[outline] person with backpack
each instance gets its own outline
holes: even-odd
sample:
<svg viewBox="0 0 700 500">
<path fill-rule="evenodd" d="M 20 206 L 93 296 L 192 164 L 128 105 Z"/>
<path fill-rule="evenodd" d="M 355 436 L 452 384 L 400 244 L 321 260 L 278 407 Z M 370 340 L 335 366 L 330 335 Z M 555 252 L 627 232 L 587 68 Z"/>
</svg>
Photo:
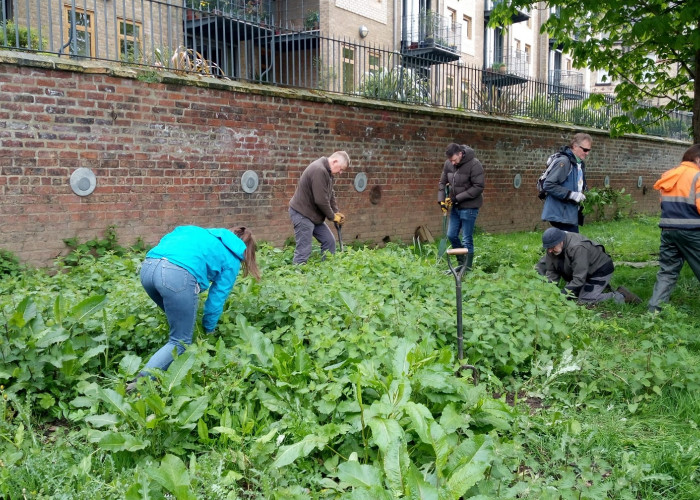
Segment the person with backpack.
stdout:
<svg viewBox="0 0 700 500">
<path fill-rule="evenodd" d="M 582 203 L 585 199 L 584 193 L 587 189 L 585 174 L 585 160 L 591 150 L 592 144 L 592 139 L 590 135 L 585 133 L 576 133 L 569 146 L 564 146 L 548 160 L 548 168 L 542 184 L 544 195 L 544 205 L 541 217 L 543 221 L 547 221 L 554 227 L 565 231 L 579 233 L 579 225 L 583 225 Z"/>
<path fill-rule="evenodd" d="M 447 236 L 453 248 L 468 248 L 468 254 L 457 256 L 459 266 L 466 265 L 467 269 L 471 269 L 474 257 L 473 233 L 479 210 L 483 203 L 484 177 L 484 170 L 473 149 L 465 145 L 450 143 L 445 151 L 446 158 L 438 186 L 438 203 L 445 215 L 451 207 Z M 446 188 L 449 184 L 449 194 L 446 194 Z M 460 229 L 462 234 L 461 241 L 459 237 Z"/>
</svg>

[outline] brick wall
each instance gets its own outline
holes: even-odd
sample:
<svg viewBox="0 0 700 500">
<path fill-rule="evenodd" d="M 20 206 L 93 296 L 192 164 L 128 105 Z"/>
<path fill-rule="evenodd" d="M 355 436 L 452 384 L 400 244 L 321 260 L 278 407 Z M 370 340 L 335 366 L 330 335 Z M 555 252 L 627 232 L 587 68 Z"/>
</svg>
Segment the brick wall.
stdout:
<svg viewBox="0 0 700 500">
<path fill-rule="evenodd" d="M 116 225 L 121 244 L 131 244 L 139 237 L 152 244 L 176 225 L 228 226 L 243 224 L 252 227 L 259 238 L 280 246 L 293 233 L 286 208 L 302 170 L 315 158 L 343 149 L 352 157 L 352 167 L 338 178 L 336 188 L 340 207 L 349 220 L 343 230 L 344 240 L 377 241 L 384 239 L 410 241 L 417 226 L 427 225 L 437 237 L 441 231 L 442 217 L 436 203 L 437 183 L 448 142 L 466 143 L 473 147 L 486 169 L 485 203 L 476 222 L 484 231 L 497 232 L 539 228 L 541 205 L 533 187 L 548 155 L 575 132 L 574 128 L 366 101 L 362 99 L 163 74 L 161 83 L 140 82 L 131 69 L 98 67 L 68 60 L 9 53 L 0 56 L 0 245 L 29 263 L 44 264 L 66 250 L 62 238 L 77 237 L 82 241 L 101 235 L 107 226 Z M 634 196 L 637 212 L 658 212 L 658 199 L 651 186 L 662 171 L 677 164 L 688 144 L 638 137 L 613 139 L 593 131 L 594 143 L 588 162 L 590 186 L 601 186 L 607 174 L 613 188 L 624 188 Z M 97 176 L 97 188 L 85 198 L 73 194 L 68 180 L 77 167 L 89 167 Z M 247 170 L 255 170 L 261 183 L 253 194 L 243 192 L 240 176 Z M 356 192 L 352 182 L 359 171 L 367 174 L 367 190 Z M 515 174 L 522 175 L 522 188 L 513 188 Z M 640 174 L 646 189 L 636 188 Z"/>
</svg>

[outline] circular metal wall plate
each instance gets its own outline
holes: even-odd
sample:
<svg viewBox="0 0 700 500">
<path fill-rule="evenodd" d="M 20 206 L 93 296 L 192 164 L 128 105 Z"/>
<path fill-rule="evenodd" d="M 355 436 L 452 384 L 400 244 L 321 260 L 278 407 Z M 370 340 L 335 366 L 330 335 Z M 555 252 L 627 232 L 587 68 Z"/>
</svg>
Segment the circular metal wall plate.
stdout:
<svg viewBox="0 0 700 500">
<path fill-rule="evenodd" d="M 241 182 L 242 188 L 246 193 L 251 193 L 255 192 L 258 186 L 259 181 L 258 176 L 255 171 L 249 170 L 244 172 L 241 178 Z"/>
<path fill-rule="evenodd" d="M 513 184 L 516 189 L 518 189 L 521 187 L 522 179 L 521 174 L 516 174 L 514 178 Z"/>
<path fill-rule="evenodd" d="M 90 168 L 80 167 L 73 172 L 70 177 L 70 186 L 74 193 L 79 196 L 88 196 L 93 192 L 96 186 L 96 177 Z"/>
<path fill-rule="evenodd" d="M 356 190 L 356 191 L 361 192 L 365 190 L 367 186 L 367 177 L 365 173 L 361 172 L 355 176 L 354 182 L 354 186 Z"/>
</svg>

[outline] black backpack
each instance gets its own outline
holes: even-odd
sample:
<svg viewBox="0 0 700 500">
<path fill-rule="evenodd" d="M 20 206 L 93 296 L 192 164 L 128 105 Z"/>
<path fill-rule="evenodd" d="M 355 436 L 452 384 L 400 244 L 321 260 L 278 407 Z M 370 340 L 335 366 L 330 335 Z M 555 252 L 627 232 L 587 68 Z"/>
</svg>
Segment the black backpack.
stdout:
<svg viewBox="0 0 700 500">
<path fill-rule="evenodd" d="M 539 177 L 536 184 L 538 193 L 538 198 L 543 201 L 548 195 L 544 188 L 544 184 L 549 174 L 556 164 L 556 160 L 563 156 L 565 158 L 568 160 L 567 156 L 564 153 L 558 152 L 551 155 L 548 159 L 546 163 L 546 168 L 544 172 Z"/>
</svg>

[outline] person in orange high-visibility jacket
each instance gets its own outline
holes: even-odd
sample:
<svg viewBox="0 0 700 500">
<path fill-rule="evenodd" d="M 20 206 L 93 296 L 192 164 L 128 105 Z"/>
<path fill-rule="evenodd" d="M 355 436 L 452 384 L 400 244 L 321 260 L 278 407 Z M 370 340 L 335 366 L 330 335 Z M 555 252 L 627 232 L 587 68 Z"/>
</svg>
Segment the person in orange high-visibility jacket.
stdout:
<svg viewBox="0 0 700 500">
<path fill-rule="evenodd" d="M 662 230 L 659 257 L 659 269 L 652 296 L 648 304 L 649 311 L 655 312 L 660 310 L 660 304 L 668 301 L 677 281 L 685 260 L 689 264 L 696 277 L 700 280 L 700 144 L 695 144 L 686 151 L 679 166 L 665 172 L 653 187 L 661 193 L 661 217 L 659 225 Z"/>
</svg>

